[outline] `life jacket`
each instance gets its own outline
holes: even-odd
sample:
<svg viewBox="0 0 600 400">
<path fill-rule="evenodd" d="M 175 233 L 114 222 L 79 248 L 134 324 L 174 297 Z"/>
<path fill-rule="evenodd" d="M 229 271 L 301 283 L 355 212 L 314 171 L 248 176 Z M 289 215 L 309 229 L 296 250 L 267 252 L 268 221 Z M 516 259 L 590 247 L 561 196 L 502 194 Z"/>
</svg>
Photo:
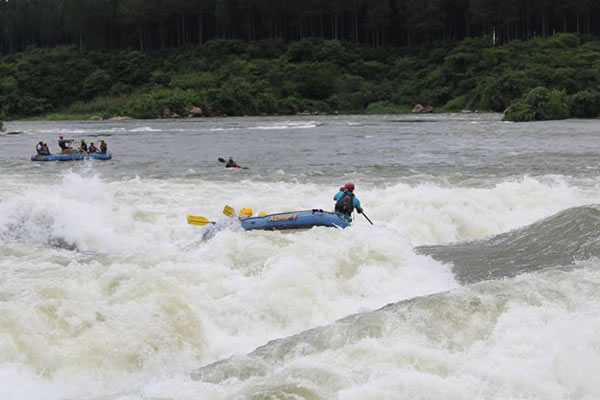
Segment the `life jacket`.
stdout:
<svg viewBox="0 0 600 400">
<path fill-rule="evenodd" d="M 351 215 L 354 209 L 353 201 L 354 199 L 354 194 L 349 191 L 345 191 L 342 197 L 336 202 L 335 207 L 335 211 L 343 213 L 349 215 Z"/>
<path fill-rule="evenodd" d="M 100 145 L 100 151 L 103 155 L 104 154 L 107 152 L 107 146 L 103 141 Z"/>
<path fill-rule="evenodd" d="M 96 153 L 97 151 L 97 147 L 96 149 L 95 145 L 90 145 L 88 148 L 88 152 L 91 153 Z"/>
</svg>

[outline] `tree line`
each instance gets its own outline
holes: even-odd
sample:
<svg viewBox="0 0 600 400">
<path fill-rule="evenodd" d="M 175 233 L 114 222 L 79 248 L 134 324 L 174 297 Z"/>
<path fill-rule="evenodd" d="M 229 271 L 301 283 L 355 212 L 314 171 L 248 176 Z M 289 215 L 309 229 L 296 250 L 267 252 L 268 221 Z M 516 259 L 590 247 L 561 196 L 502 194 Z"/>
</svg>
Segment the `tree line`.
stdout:
<svg viewBox="0 0 600 400">
<path fill-rule="evenodd" d="M 344 41 L 313 38 L 288 43 L 281 39 L 256 41 L 215 39 L 201 44 L 150 52 L 136 50 L 82 51 L 73 45 L 44 48 L 30 47 L 24 52 L 0 56 L 0 120 L 38 117 L 46 119 L 86 119 L 93 117 L 173 118 L 175 114 L 185 117 L 193 113 L 204 116 L 285 115 L 299 113 L 393 113 L 408 112 L 418 103 L 446 113 L 472 110 L 504 112 L 510 105 L 509 119 L 520 120 L 600 116 L 600 41 L 586 39 L 574 33 L 560 33 L 548 38 L 539 38 L 525 41 L 517 40 L 493 47 L 490 36 L 409 47 L 372 46 Z"/>
<path fill-rule="evenodd" d="M 445 41 L 489 35 L 495 43 L 504 43 L 516 39 L 546 38 L 560 32 L 566 32 L 598 36 L 600 32 L 600 0 L 573 0 L 569 1 L 547 0 L 405 0 L 0 0 L 0 54 L 16 53 L 32 46 L 43 48 L 66 44 L 75 45 L 81 50 L 133 49 L 145 52 L 160 49 L 179 47 L 189 44 L 202 44 L 213 39 L 238 39 L 252 41 L 267 39 L 279 39 L 290 42 L 312 37 L 377 46 L 411 46 L 441 40 Z"/>
</svg>

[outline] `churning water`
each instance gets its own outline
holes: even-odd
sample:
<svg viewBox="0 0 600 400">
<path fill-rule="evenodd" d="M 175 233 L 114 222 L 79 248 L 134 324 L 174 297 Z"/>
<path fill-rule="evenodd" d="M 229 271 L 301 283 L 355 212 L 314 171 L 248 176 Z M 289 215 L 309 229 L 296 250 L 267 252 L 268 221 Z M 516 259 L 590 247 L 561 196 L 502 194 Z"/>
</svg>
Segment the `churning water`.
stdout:
<svg viewBox="0 0 600 400">
<path fill-rule="evenodd" d="M 377 399 L 600 399 L 600 249 L 600 144 L 597 120 L 578 120 L 509 124 L 492 114 L 410 116 L 334 116 L 237 118 L 173 121 L 73 122 L 11 122 L 5 127 L 24 133 L 0 137 L 0 399 L 256 399 L 358 400 Z M 299 233 L 245 232 L 221 213 L 224 205 L 270 212 L 333 207 L 332 195 L 350 179 L 373 226 L 359 215 L 350 229 L 317 228 Z M 46 140 L 55 153 L 58 133 L 90 143 L 104 137 L 113 153 L 112 161 L 30 162 L 37 140 Z M 186 215 L 202 215 L 229 226 L 208 240 L 203 240 L 204 228 L 186 224 Z M 231 156 L 248 169 L 226 171 L 216 158 Z"/>
</svg>

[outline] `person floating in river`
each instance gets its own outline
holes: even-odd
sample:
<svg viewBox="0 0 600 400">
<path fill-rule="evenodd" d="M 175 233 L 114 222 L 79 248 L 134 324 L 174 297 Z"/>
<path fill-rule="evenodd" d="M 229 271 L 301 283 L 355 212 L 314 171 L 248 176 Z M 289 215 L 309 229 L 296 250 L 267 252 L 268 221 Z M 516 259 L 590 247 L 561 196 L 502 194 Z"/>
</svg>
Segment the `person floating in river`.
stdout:
<svg viewBox="0 0 600 400">
<path fill-rule="evenodd" d="M 339 215 L 344 218 L 347 222 L 352 223 L 352 213 L 355 208 L 359 214 L 363 212 L 359 199 L 355 196 L 353 192 L 355 188 L 354 184 L 351 182 L 347 182 L 334 197 L 335 205 L 335 213 Z"/>
<path fill-rule="evenodd" d="M 108 153 L 107 152 L 107 146 L 103 138 L 101 138 L 100 141 L 100 149 L 99 153 L 104 154 Z"/>
<path fill-rule="evenodd" d="M 240 166 L 231 158 L 233 157 L 229 157 L 229 159 L 226 164 L 225 167 L 228 168 L 240 168 Z"/>
</svg>

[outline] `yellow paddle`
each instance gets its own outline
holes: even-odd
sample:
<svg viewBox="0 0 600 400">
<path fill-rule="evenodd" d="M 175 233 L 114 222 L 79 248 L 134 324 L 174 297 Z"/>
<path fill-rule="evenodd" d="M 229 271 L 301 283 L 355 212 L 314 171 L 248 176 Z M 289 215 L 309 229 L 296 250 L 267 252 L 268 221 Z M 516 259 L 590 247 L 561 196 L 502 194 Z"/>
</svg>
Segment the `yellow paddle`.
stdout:
<svg viewBox="0 0 600 400">
<path fill-rule="evenodd" d="M 210 222 L 207 218 L 200 216 L 195 216 L 189 215 L 188 214 L 187 219 L 188 224 L 194 225 L 198 225 L 203 226 L 209 224 L 215 224 L 215 222 L 211 221 Z"/>
<path fill-rule="evenodd" d="M 236 215 L 235 210 L 235 209 L 227 205 L 226 205 L 223 210 L 223 214 L 227 216 L 232 217 Z"/>
</svg>

